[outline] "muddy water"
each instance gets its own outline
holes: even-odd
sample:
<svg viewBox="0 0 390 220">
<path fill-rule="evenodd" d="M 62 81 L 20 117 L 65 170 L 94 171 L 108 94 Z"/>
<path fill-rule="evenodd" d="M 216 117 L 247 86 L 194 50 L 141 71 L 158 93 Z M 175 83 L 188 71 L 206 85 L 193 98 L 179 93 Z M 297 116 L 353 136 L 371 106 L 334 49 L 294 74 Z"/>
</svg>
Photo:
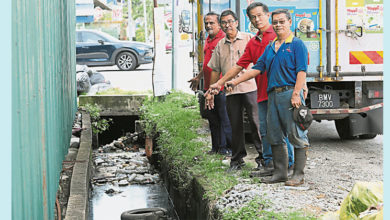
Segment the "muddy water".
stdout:
<svg viewBox="0 0 390 220">
<path fill-rule="evenodd" d="M 92 188 L 90 201 L 89 220 L 120 220 L 121 214 L 125 211 L 142 208 L 148 208 L 159 207 L 167 210 L 170 219 L 179 219 L 175 211 L 166 189 L 153 168 L 148 163 L 143 151 L 140 148 L 141 152 L 136 152 L 106 153 L 94 151 L 95 172 L 92 178 Z M 124 181 L 127 183 L 122 186 L 118 186 Z"/>
<path fill-rule="evenodd" d="M 94 191 L 92 194 L 90 216 L 89 220 L 119 220 L 122 212 L 135 209 L 141 208 L 160 207 L 168 210 L 168 214 L 171 219 L 179 219 L 177 216 L 166 190 L 162 183 L 156 183 L 158 184 L 138 185 L 131 185 L 123 187 L 106 185 L 94 187 Z M 122 192 L 109 195 L 104 192 L 111 188 Z"/>
</svg>

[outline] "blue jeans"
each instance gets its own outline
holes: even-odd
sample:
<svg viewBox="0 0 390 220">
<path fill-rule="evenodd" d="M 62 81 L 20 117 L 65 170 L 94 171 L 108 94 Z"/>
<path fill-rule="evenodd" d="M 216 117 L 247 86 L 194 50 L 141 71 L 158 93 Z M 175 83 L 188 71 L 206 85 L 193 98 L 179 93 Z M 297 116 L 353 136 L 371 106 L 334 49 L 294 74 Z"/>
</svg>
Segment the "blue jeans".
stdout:
<svg viewBox="0 0 390 220">
<path fill-rule="evenodd" d="M 214 96 L 214 101 L 215 105 L 214 109 L 210 110 L 205 109 L 207 120 L 208 118 L 211 133 L 212 145 L 212 151 L 217 152 L 221 150 L 226 150 L 226 148 L 231 148 L 232 136 L 232 131 L 231 127 L 226 108 L 226 97 L 224 92 L 220 92 L 219 94 Z"/>
<path fill-rule="evenodd" d="M 285 138 L 288 137 L 289 141 L 293 144 L 295 148 L 301 148 L 308 147 L 309 143 L 307 135 L 308 130 L 302 131 L 293 120 L 293 108 L 291 103 L 291 99 L 293 91 L 292 89 L 282 92 L 271 91 L 268 95 L 267 133 L 266 137 L 268 142 L 272 145 L 276 145 L 285 143 Z M 303 94 L 301 91 L 301 100 L 304 105 Z"/>
<path fill-rule="evenodd" d="M 271 146 L 266 139 L 267 129 L 267 112 L 268 100 L 264 100 L 266 101 L 258 102 L 258 110 L 260 125 L 260 132 L 263 143 L 263 155 L 265 164 L 268 165 L 272 160 L 272 155 Z M 293 147 L 288 140 L 287 136 L 285 139 L 284 139 L 287 145 L 289 161 L 289 167 L 293 165 L 294 163 Z"/>
</svg>

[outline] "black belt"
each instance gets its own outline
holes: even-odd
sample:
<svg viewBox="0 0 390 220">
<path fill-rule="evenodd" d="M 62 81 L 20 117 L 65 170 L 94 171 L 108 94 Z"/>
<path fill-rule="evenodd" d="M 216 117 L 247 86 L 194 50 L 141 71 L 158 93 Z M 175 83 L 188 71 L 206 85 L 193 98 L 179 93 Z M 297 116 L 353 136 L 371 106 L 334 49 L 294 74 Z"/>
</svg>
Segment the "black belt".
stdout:
<svg viewBox="0 0 390 220">
<path fill-rule="evenodd" d="M 269 93 L 275 91 L 277 93 L 284 92 L 295 88 L 295 86 L 283 86 L 281 87 L 274 87 L 270 89 Z"/>
</svg>

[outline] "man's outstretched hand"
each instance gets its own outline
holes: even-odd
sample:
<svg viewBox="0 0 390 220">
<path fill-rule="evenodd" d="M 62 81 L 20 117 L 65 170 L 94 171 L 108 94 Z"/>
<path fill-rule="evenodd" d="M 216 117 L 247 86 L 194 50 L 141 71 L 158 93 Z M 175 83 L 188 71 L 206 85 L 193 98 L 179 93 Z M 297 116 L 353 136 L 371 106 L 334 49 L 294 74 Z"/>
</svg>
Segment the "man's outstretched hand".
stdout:
<svg viewBox="0 0 390 220">
<path fill-rule="evenodd" d="M 196 76 L 197 77 L 194 77 L 188 81 L 190 83 L 190 87 L 193 91 L 197 91 L 196 90 L 199 84 L 200 79 Z"/>
<path fill-rule="evenodd" d="M 233 91 L 233 90 L 236 85 L 234 81 L 235 80 L 231 80 L 231 81 L 226 82 L 225 87 L 227 92 L 229 92 L 229 93 Z"/>
<path fill-rule="evenodd" d="M 210 110 L 214 108 L 214 94 L 213 96 L 210 92 L 210 88 L 205 94 L 204 97 L 205 95 L 205 109 L 206 109 Z"/>
</svg>

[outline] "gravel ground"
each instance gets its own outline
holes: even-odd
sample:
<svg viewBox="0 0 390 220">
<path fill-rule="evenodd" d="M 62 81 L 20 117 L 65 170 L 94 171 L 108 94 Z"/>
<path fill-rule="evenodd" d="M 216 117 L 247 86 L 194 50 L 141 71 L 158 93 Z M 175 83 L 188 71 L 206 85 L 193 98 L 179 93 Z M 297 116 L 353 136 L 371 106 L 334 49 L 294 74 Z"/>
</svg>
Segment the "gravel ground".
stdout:
<svg viewBox="0 0 390 220">
<path fill-rule="evenodd" d="M 367 140 L 360 140 L 360 139 L 345 141 L 341 141 L 338 136 L 333 122 L 325 121 L 320 123 L 314 122 L 309 131 L 309 136 L 312 147 L 309 150 L 308 160 L 305 170 L 305 183 L 299 187 L 286 187 L 283 183 L 266 185 L 267 184 L 250 184 L 247 180 L 243 180 L 220 199 L 217 204 L 218 208 L 231 207 L 235 207 L 236 210 L 248 201 L 252 199 L 254 195 L 259 195 L 264 199 L 269 200 L 272 204 L 268 210 L 279 212 L 288 212 L 294 210 L 302 210 L 319 216 L 327 212 L 338 210 L 341 203 L 353 186 L 356 181 L 383 181 L 383 137 L 378 135 L 375 139 Z M 249 143 L 247 147 L 249 154 L 245 159 L 248 162 L 253 162 L 256 155 L 253 148 Z M 242 197 L 243 192 L 246 196 Z"/>
</svg>

